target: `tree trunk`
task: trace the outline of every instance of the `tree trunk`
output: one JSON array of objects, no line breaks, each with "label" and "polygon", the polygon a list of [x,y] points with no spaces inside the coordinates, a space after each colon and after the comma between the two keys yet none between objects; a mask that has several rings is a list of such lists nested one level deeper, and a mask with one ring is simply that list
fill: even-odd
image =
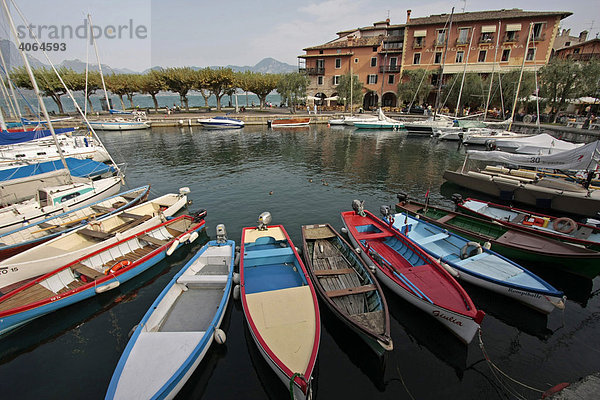
[{"label": "tree trunk", "polygon": [[[120,102],[122,107],[123,112],[124,111],[126,110],[125,105],[123,100],[123,96],[121,95],[119,95]],[[110,109],[110,104],[109,107]]]},{"label": "tree trunk", "polygon": [[221,99],[223,95],[219,95],[216,93],[215,92],[216,101],[217,111],[221,111]]},{"label": "tree trunk", "polygon": [[156,96],[156,94],[151,94],[152,99],[153,99],[155,111],[158,112],[158,102]]},{"label": "tree trunk", "polygon": [[54,94],[50,96],[55,102],[58,108],[59,112],[59,114],[64,114],[64,111],[60,96],[61,95],[55,94]]},{"label": "tree trunk", "polygon": [[259,97],[260,101],[260,110],[263,110],[264,106],[266,102],[266,95]]},{"label": "tree trunk", "polygon": [[127,97],[130,103],[132,109],[135,109],[135,106],[133,102],[133,94],[129,94],[128,92]]},{"label": "tree trunk", "polygon": [[185,104],[186,111],[189,112],[189,104],[187,96],[183,96],[183,100]]},{"label": "tree trunk", "polygon": [[88,94],[87,100],[88,102],[90,112],[94,113],[94,109],[91,101],[91,96]]}]

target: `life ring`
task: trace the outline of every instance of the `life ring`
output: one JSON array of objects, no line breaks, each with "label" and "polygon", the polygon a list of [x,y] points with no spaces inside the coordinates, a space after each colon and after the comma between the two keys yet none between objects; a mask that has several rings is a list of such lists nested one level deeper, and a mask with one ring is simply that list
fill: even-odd
[{"label": "life ring", "polygon": [[128,266],[131,265],[131,261],[127,260],[123,260],[115,264],[111,267],[104,271],[105,275],[113,274],[119,270]]},{"label": "life ring", "polygon": [[574,231],[577,227],[577,223],[571,219],[566,217],[560,217],[562,218],[558,218],[553,221],[553,229],[561,233],[568,234]]},{"label": "life ring", "polygon": [[[464,260],[465,259],[470,257],[474,255],[481,254],[483,251],[481,244],[477,242],[472,241],[468,241],[461,249],[461,251],[460,258]],[[473,252],[474,251],[477,253],[473,254]]]}]

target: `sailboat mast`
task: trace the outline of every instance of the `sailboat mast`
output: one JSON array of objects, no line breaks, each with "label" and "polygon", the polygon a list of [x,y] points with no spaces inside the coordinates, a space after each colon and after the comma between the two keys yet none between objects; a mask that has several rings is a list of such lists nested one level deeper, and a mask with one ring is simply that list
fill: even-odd
[{"label": "sailboat mast", "polygon": [[98,63],[99,72],[101,77],[101,80],[107,104],[107,108],[110,112],[111,107],[110,104],[103,74],[97,46],[95,38],[93,34],[93,26],[91,16],[89,13],[87,16],[89,22],[90,28],[90,33],[94,47],[95,51],[96,58]]},{"label": "sailboat mast", "polygon": [[[59,144],[50,118],[47,109],[40,93],[40,91],[30,65],[28,59],[23,51],[19,51],[32,84],[33,89],[37,97],[40,108],[48,124],[48,126],[52,136],[64,168],[68,170],[68,167],[62,150]],[[21,43],[11,15],[7,5],[6,0],[2,0],[2,4],[17,46],[17,48],[21,48]]]},{"label": "sailboat mast", "polygon": [[529,46],[529,42],[531,35],[533,24],[534,23],[530,23],[528,34],[525,51],[523,58],[520,74],[513,104],[511,115],[511,120],[508,129],[510,131],[514,120],[514,116],[516,109],[517,102],[521,84],[524,68],[527,55]]},{"label": "sailboat mast", "polygon": [[474,35],[474,29],[472,29],[471,32],[471,37],[469,42],[469,46],[464,64],[463,73],[461,84],[455,111],[455,117],[457,117],[458,113],[459,108],[460,110],[460,105],[465,78],[466,74],[466,70],[469,58],[471,48],[472,44],[472,40]]},{"label": "sailboat mast", "polygon": [[2,92],[2,96],[6,104],[9,113],[11,118],[16,118],[16,114],[12,100],[9,94],[3,79],[2,78],[0,74],[0,91]]},{"label": "sailboat mast", "polygon": [[2,67],[6,76],[8,85],[15,103],[14,106],[20,120],[22,118],[22,114],[19,106],[17,98],[15,93],[14,86],[10,77],[6,63],[1,51],[0,52],[0,62],[2,63]]},{"label": "sailboat mast", "polygon": [[[483,120],[485,121],[487,114],[488,111],[491,94],[493,79],[495,67],[497,60],[497,55],[499,44],[499,40],[501,24],[501,21],[498,21],[498,29],[497,38],[494,57],[494,61],[492,65],[492,71],[490,75],[490,82],[488,90],[488,94],[485,107]],[[502,103],[502,107],[503,109],[503,105]]]},{"label": "sailboat mast", "polygon": [[2,111],[0,106],[0,130],[5,131],[7,130],[7,128]]},{"label": "sailboat mast", "polygon": [[353,116],[353,80],[352,61],[352,57],[350,57],[350,101],[351,105],[350,110],[351,116]]},{"label": "sailboat mast", "polygon": [[445,36],[445,42],[444,53],[440,70],[440,75],[438,81],[438,87],[436,97],[436,107],[435,105],[433,120],[435,120],[439,109],[439,103],[441,94],[441,90],[444,70],[447,53],[447,49],[449,40],[450,33],[452,32],[452,23],[453,19],[454,7],[452,9],[449,19],[449,25],[448,30],[444,32]]}]

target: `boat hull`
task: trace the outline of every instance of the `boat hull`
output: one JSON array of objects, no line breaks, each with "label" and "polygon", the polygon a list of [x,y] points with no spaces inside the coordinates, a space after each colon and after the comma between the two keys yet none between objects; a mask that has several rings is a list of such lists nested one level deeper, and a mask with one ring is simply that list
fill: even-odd
[{"label": "boat hull", "polygon": [[94,122],[90,121],[89,124],[94,130],[113,131],[136,130],[149,129],[151,124],[147,122],[129,122],[131,123],[123,122]]},{"label": "boat hull", "polygon": [[[474,319],[428,302],[418,297],[402,287],[396,281],[383,271],[379,264],[372,259],[365,252],[364,246],[360,243],[351,235],[348,235],[353,245],[361,249],[361,256],[365,262],[376,264],[377,268],[375,275],[380,282],[391,290],[398,296],[431,316],[453,333],[459,340],[466,344],[470,343],[478,331],[480,326]],[[344,220],[343,221],[345,227],[350,231]]]}]

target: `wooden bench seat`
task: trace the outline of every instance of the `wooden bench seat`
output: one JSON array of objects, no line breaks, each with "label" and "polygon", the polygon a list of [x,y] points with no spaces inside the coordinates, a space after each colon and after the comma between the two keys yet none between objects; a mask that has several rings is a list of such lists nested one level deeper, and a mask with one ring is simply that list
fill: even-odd
[{"label": "wooden bench seat", "polygon": [[351,274],[355,273],[354,269],[350,268],[340,268],[342,269],[337,269],[317,270],[313,270],[314,274],[319,277],[324,276],[329,276],[340,275]]},{"label": "wooden bench seat", "polygon": [[170,242],[165,240],[159,239],[147,234],[144,234],[139,237],[140,239],[150,243],[153,244],[154,244],[160,247],[165,245]]},{"label": "wooden bench seat", "polygon": [[336,297],[357,294],[364,293],[377,290],[374,284],[367,285],[356,287],[337,290],[328,291],[327,296],[331,298]]},{"label": "wooden bench seat", "polygon": [[445,223],[449,221],[455,217],[457,215],[455,214],[448,214],[436,220],[436,222],[441,223]]},{"label": "wooden bench seat", "polygon": [[80,263],[78,263],[70,267],[73,271],[90,278],[95,280],[96,279],[104,275],[103,273],[97,270]]},{"label": "wooden bench seat", "polygon": [[139,218],[129,222],[124,223],[110,230],[109,233],[116,233],[123,232],[143,223],[144,222],[152,218],[152,216],[148,215],[144,215]]},{"label": "wooden bench seat", "polygon": [[93,230],[88,228],[83,228],[78,231],[78,233],[91,238],[99,240],[105,240],[113,236],[109,233],[98,231]]}]

